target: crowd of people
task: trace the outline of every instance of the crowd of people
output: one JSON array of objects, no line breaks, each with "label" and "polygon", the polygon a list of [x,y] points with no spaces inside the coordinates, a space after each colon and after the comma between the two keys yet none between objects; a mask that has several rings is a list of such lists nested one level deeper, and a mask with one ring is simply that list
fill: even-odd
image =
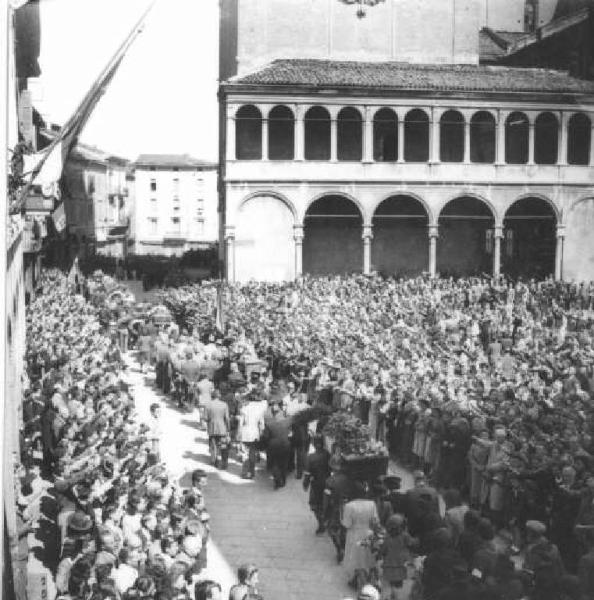
[{"label": "crowd of people", "polygon": [[[588,599],[594,597],[594,286],[545,281],[513,283],[485,278],[385,280],[374,276],[308,278],[285,284],[204,284],[163,291],[161,299],[176,319],[163,325],[149,318],[130,338],[128,309],[98,307],[86,301],[61,274],[46,273],[43,294],[29,306],[28,383],[24,407],[26,428],[22,461],[30,477],[38,463],[44,477],[52,477],[60,506],[60,561],[57,581],[63,598],[184,597],[216,598],[217,583],[200,583],[209,531],[202,495],[204,472],[194,473],[192,490],[182,490],[169,479],[159,457],[158,407],[148,425],[139,424],[122,377],[122,355],[134,342],[142,368],[155,368],[157,384],[181,406],[198,407],[208,433],[213,463],[224,470],[233,447],[242,461],[242,477],[253,478],[260,450],[265,450],[276,490],[284,486],[291,467],[303,482],[321,534],[328,532],[360,598],[403,598],[407,579],[414,581],[412,596],[425,600],[466,599]],[[365,427],[370,444],[385,445],[402,465],[414,471],[414,488],[400,492],[398,478],[387,476],[363,483],[348,477],[341,462],[311,430],[305,415],[320,417],[319,407],[350,414]],[[246,565],[231,600],[256,597],[257,569]],[[415,556],[425,556],[420,573],[409,567]],[[445,514],[440,509],[438,491],[444,496]],[[324,416],[318,420],[317,434],[323,433]]]},{"label": "crowd of people", "polygon": [[[192,471],[190,487],[183,487],[170,475],[160,456],[160,404],[150,405],[150,418],[142,422],[126,381],[126,366],[123,355],[128,341],[101,319],[101,304],[88,302],[77,290],[82,281],[72,281],[55,269],[42,274],[40,293],[27,309],[26,374],[20,464],[17,471],[18,531],[23,543],[22,564],[14,564],[16,598],[26,599],[26,580],[18,575],[26,574],[27,536],[33,532],[45,544],[43,560],[53,570],[59,600],[186,600],[217,600],[222,597],[220,583],[204,578],[210,529],[203,492],[208,476],[203,470]],[[250,564],[239,568],[240,581],[233,589],[232,600],[257,599],[257,568]]]},{"label": "crowd of people", "polygon": [[[265,361],[259,380],[270,403],[281,406],[286,395],[351,413],[368,425],[371,439],[386,443],[401,464],[418,471],[421,488],[431,487],[460,499],[450,507],[458,517],[466,511],[482,522],[480,535],[475,529],[475,541],[495,549],[494,534],[505,541],[506,555],[522,553],[531,581],[522,580],[522,589],[532,589],[533,598],[591,597],[592,531],[594,527],[594,402],[594,285],[541,281],[512,282],[484,278],[452,279],[421,277],[397,281],[363,276],[306,278],[294,283],[230,285],[221,290],[212,284],[165,291],[162,299],[178,319],[185,348],[194,339],[203,361],[220,361],[210,380],[225,384],[231,370]],[[434,592],[426,583],[425,598],[442,597],[450,579],[461,589],[460,564],[474,587],[494,588],[493,568],[474,569],[471,554],[446,569]],[[424,505],[422,493],[420,507],[400,506],[415,534],[441,531],[445,522]],[[225,312],[225,337],[208,349],[199,335],[214,328],[214,319],[222,304]],[[439,536],[442,552],[456,553],[455,536]],[[460,517],[452,533],[473,535]],[[534,545],[554,549],[540,552],[538,561],[531,558]],[[511,580],[507,570],[502,579]],[[420,510],[426,519],[414,514]]]}]

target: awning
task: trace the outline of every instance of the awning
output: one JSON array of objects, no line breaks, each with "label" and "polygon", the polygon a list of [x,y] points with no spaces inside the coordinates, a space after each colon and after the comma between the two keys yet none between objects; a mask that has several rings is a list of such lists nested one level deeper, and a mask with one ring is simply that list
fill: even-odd
[{"label": "awning", "polygon": [[128,224],[124,225],[113,227],[109,229],[108,234],[110,236],[119,236],[124,235],[127,233],[128,229]]}]

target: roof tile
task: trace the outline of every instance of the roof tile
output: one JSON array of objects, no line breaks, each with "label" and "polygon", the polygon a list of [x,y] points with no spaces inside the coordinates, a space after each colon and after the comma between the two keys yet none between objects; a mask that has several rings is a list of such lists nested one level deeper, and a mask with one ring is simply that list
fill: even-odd
[{"label": "roof tile", "polygon": [[451,65],[417,64],[393,62],[364,62],[303,59],[278,59],[254,73],[229,79],[227,84],[231,86],[253,85],[282,86],[346,87],[420,90],[549,92],[576,93],[594,93],[594,81],[581,80],[560,71],[542,69],[479,65]]}]

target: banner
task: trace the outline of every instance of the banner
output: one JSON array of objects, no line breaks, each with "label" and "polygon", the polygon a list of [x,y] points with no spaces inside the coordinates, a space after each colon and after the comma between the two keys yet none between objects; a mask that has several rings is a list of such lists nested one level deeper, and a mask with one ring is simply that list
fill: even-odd
[{"label": "banner", "polygon": [[55,227],[58,232],[62,232],[66,226],[66,217],[64,205],[62,201],[52,214],[52,218]]},{"label": "banner", "polygon": [[47,188],[59,181],[62,173],[63,166],[80,133],[86,124],[100,99],[106,90],[118,69],[127,51],[134,40],[142,30],[144,21],[154,2],[148,8],[86,94],[76,110],[67,122],[57,134],[56,138],[43,151],[30,156],[25,165],[25,173],[29,175],[29,180],[22,193],[20,201],[21,207],[28,194],[31,185],[40,185]]}]

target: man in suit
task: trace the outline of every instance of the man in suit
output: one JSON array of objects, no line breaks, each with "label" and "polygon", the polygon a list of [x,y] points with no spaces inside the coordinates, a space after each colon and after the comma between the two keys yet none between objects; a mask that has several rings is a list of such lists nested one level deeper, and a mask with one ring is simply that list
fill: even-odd
[{"label": "man in suit", "polygon": [[186,399],[191,409],[198,403],[196,387],[200,371],[200,363],[194,358],[194,354],[192,348],[187,348],[185,352],[185,359],[180,366],[180,372],[184,382],[184,384]]},{"label": "man in suit", "polygon": [[274,479],[274,490],[278,489],[282,487],[286,484],[286,478],[291,449],[291,445],[289,436],[290,430],[290,420],[284,416],[278,403],[271,404],[271,413],[272,417],[266,421],[263,436],[267,443],[269,461],[269,465]]},{"label": "man in suit", "polygon": [[218,391],[215,390],[212,395],[212,400],[206,407],[205,415],[207,423],[207,430],[209,438],[209,444],[212,461],[215,467],[219,468],[219,452],[221,460],[221,468],[226,470],[228,462],[228,456],[229,452],[228,441],[230,426],[229,411],[227,403],[222,400]]}]

